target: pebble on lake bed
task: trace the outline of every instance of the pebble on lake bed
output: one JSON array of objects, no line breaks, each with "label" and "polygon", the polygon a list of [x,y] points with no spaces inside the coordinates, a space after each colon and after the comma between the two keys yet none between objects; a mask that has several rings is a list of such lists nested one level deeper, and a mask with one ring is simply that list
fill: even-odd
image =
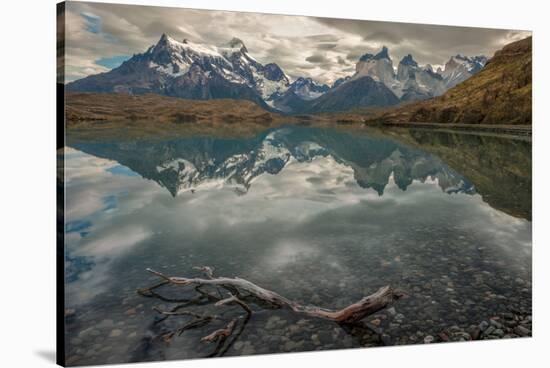
[{"label": "pebble on lake bed", "polygon": [[118,329],[113,329],[110,334],[109,337],[118,337],[122,335],[122,330]]}]

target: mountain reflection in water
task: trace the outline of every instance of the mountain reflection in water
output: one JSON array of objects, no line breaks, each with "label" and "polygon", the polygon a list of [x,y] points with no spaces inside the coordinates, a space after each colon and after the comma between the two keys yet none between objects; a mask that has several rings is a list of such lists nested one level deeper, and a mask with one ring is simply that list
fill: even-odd
[{"label": "mountain reflection in water", "polygon": [[[285,126],[244,138],[222,138],[203,136],[167,139],[72,140],[65,152],[66,218],[65,231],[66,305],[74,312],[66,319],[67,353],[77,364],[88,364],[202,357],[208,353],[208,346],[199,342],[205,331],[192,329],[168,345],[152,342],[151,337],[159,332],[151,309],[156,301],[139,297],[134,290],[152,283],[144,268],[151,267],[172,275],[190,276],[193,266],[212,265],[219,275],[243,277],[290,298],[330,308],[341,308],[387,284],[407,290],[412,296],[394,306],[398,313],[406,316],[406,323],[381,324],[392,344],[413,343],[418,333],[435,336],[444,329],[454,325],[464,328],[512,308],[530,313],[531,294],[530,143],[477,135],[399,130],[368,134],[337,129]],[[303,321],[280,310],[256,314],[228,355],[365,346],[365,336],[336,328],[332,323],[321,321]],[[312,335],[323,335],[319,346]],[[282,323],[270,321],[276,316]]]},{"label": "mountain reflection in water", "polygon": [[436,180],[441,188],[447,193],[459,192],[474,193],[475,189],[471,183],[435,156],[388,139],[374,138],[367,135],[358,135],[327,129],[296,127],[286,127],[267,131],[249,139],[223,139],[208,137],[195,137],[161,141],[155,140],[145,140],[132,142],[92,143],[75,143],[74,148],[98,157],[114,160],[145,178],[154,180],[169,191],[174,196],[187,191],[216,186],[231,186],[239,193],[247,192],[257,177],[265,173],[276,175],[290,162],[310,162],[317,157],[329,157],[337,163],[352,168],[357,185],[366,188],[372,188],[381,196],[392,174],[398,187],[404,190],[415,180]]}]

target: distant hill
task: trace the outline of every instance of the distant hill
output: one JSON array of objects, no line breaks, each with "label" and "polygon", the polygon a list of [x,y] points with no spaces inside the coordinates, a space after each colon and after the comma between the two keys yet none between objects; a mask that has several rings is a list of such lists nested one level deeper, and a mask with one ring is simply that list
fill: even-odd
[{"label": "distant hill", "polygon": [[384,83],[375,81],[371,76],[365,76],[357,79],[353,79],[337,86],[318,98],[304,104],[301,112],[310,113],[318,113],[344,111],[356,108],[367,107],[377,107],[395,105],[400,101]]},{"label": "distant hill", "polygon": [[450,89],[441,96],[418,102],[413,103],[384,112],[372,119],[381,122],[421,122],[463,124],[532,124],[532,37],[524,39],[507,45],[496,53],[479,72],[470,78]]},{"label": "distant hill", "polygon": [[286,121],[290,119],[280,115],[266,111],[253,102],[245,100],[223,99],[216,99],[204,101],[183,99],[152,94],[135,95],[121,94],[87,93],[69,92],[66,96],[66,118],[68,126],[84,123],[127,121],[144,121],[162,123],[195,123],[203,121],[217,121],[229,123],[240,122],[247,122],[267,124],[279,121]]}]

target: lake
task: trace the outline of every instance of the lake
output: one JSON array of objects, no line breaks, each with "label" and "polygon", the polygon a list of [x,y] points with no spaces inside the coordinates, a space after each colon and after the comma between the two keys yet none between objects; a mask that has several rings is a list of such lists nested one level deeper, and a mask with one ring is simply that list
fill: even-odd
[{"label": "lake", "polygon": [[[530,328],[531,302],[531,142],[527,139],[463,132],[450,132],[419,129],[353,130],[337,127],[317,127],[288,125],[234,137],[203,134],[175,137],[90,139],[69,139],[65,152],[65,208],[66,350],[69,365],[112,363],[206,357],[215,347],[199,340],[219,327],[207,326],[190,329],[166,343],[158,336],[185,323],[185,317],[172,317],[163,322],[152,308],[169,309],[175,303],[139,295],[135,290],[155,284],[160,280],[145,270],[150,267],[172,276],[200,276],[195,266],[212,266],[216,276],[241,277],[301,303],[340,309],[387,285],[401,289],[409,296],[365,319],[362,326],[342,326],[329,321],[307,318],[289,311],[253,305],[253,316],[225,352],[225,356],[463,340],[471,338],[481,323],[487,338],[514,337],[513,328],[520,323]],[[195,311],[237,316],[243,312],[237,307],[220,308],[209,304],[190,308]],[[173,297],[191,295],[185,288],[171,288],[166,292]]]}]

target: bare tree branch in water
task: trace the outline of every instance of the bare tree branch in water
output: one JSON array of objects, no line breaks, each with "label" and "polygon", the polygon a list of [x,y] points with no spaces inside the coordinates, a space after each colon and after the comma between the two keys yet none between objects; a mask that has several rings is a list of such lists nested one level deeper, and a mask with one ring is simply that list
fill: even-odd
[{"label": "bare tree branch in water", "polygon": [[[161,339],[169,343],[174,336],[180,335],[187,330],[205,326],[215,321],[225,321],[221,315],[204,315],[189,311],[180,310],[191,306],[203,306],[214,303],[216,307],[235,305],[241,308],[245,314],[231,320],[223,327],[215,330],[201,339],[202,342],[217,343],[215,350],[208,356],[221,356],[226,352],[241,334],[249,320],[253,312],[252,308],[245,302],[250,300],[262,308],[283,308],[311,318],[318,318],[346,325],[359,323],[364,318],[386,307],[407,295],[403,292],[388,286],[382,287],[374,293],[344,308],[337,310],[327,309],[312,305],[304,305],[289,299],[275,292],[261,287],[247,280],[239,278],[215,277],[213,267],[194,267],[205,274],[205,278],[170,277],[160,272],[147,268],[147,271],[161,278],[163,281],[148,288],[139,289],[138,293],[142,296],[156,298],[163,301],[181,303],[169,310],[165,311],[154,308],[162,316],[157,322],[161,322],[170,317],[178,316],[192,317],[189,321],[180,327],[160,335]],[[199,295],[189,299],[178,299],[166,297],[158,293],[158,289],[166,285],[183,286],[192,286]],[[224,298],[220,289],[225,290],[230,295]],[[210,292],[207,288],[214,289],[215,293]]]}]

